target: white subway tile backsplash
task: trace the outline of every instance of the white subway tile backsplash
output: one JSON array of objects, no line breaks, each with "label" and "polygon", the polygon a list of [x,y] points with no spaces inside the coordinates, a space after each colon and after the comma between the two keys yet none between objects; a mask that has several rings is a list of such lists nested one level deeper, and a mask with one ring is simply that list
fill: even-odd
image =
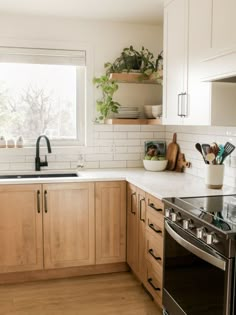
[{"label": "white subway tile backsplash", "polygon": [[138,160],[140,161],[127,161],[127,167],[130,168],[138,168],[143,167],[143,163],[142,160]]},{"label": "white subway tile backsplash", "polygon": [[100,168],[126,168],[126,161],[100,161]]},{"label": "white subway tile backsplash", "polygon": [[[78,162],[82,155],[84,159],[84,168],[108,168],[143,167],[144,142],[154,140],[166,141],[167,145],[172,141],[173,133],[177,132],[177,143],[179,144],[181,152],[185,154],[186,160],[191,162],[191,168],[186,169],[185,172],[200,177],[204,178],[204,163],[200,154],[195,148],[195,142],[206,143],[210,143],[215,142],[224,144],[225,142],[229,141],[236,145],[236,127],[183,126],[137,125],[112,125],[94,124],[92,132],[93,136],[89,145],[85,147],[79,146],[57,147],[52,145],[52,154],[48,154],[46,146],[40,147],[40,156],[44,161],[44,155],[48,155],[49,167],[42,169],[52,170],[77,169]],[[12,149],[0,149],[0,171],[33,171],[35,166],[34,163],[36,150],[35,146],[20,149],[16,148]],[[232,186],[236,186],[236,149],[232,155],[231,162],[229,158],[225,161],[225,179],[224,183]]]},{"label": "white subway tile backsplash", "polygon": [[125,154],[121,153],[119,154],[114,154],[114,160],[125,160],[127,161],[132,160],[136,161],[134,160],[140,160],[140,155],[139,153],[135,153],[133,154],[129,153]]},{"label": "white subway tile backsplash", "polygon": [[120,131],[127,132],[139,132],[140,130],[140,125],[114,125],[114,132]]}]

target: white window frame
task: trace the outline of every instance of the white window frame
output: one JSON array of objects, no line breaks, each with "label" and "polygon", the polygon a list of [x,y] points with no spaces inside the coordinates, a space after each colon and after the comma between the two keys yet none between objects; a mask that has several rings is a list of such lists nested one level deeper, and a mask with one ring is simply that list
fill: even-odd
[{"label": "white window frame", "polygon": [[[83,43],[83,44],[67,41],[45,42],[34,40],[22,40],[2,39],[0,48],[2,51],[0,58],[5,58],[7,52],[9,60],[13,50],[21,52],[21,58],[25,58],[23,52],[35,52],[40,51],[42,54],[42,62],[44,57],[44,53],[57,53],[57,58],[64,57],[64,54],[71,53],[71,63],[66,64],[74,64],[76,60],[83,60],[85,67],[83,80],[81,81],[79,97],[77,101],[76,111],[77,139],[64,139],[58,140],[54,139],[50,139],[52,145],[58,147],[79,146],[84,147],[89,142],[91,142],[92,136],[92,131],[91,133],[93,111],[86,105],[92,101],[92,90],[91,85],[86,84],[92,82],[93,64],[92,48],[87,44]],[[35,143],[29,141],[24,144],[29,147],[35,146]],[[82,73],[78,73],[79,78]],[[7,59],[0,59],[0,60],[4,61]],[[88,66],[88,59],[90,65]]]}]

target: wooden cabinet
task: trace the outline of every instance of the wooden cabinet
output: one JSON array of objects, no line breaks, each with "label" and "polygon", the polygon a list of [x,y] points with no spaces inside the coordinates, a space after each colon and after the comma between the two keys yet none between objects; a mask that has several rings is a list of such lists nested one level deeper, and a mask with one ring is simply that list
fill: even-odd
[{"label": "wooden cabinet", "polygon": [[134,272],[137,276],[139,271],[138,254],[139,252],[138,247],[139,243],[138,239],[139,231],[139,222],[138,209],[137,190],[136,186],[133,185],[129,183],[127,183],[127,262],[130,267]]},{"label": "wooden cabinet", "polygon": [[143,282],[145,277],[145,266],[146,262],[145,255],[145,229],[146,213],[145,196],[145,192],[135,186],[131,184],[127,184],[127,261],[130,267],[139,279],[139,280]]},{"label": "wooden cabinet", "polygon": [[21,271],[43,269],[43,254],[42,231],[42,209],[40,199],[41,201],[41,185],[34,184],[36,185],[0,185],[0,248],[1,252],[0,257],[0,273],[14,272]]},{"label": "wooden cabinet", "polygon": [[71,267],[76,266],[91,265],[95,264],[95,241],[94,224],[95,220],[94,205],[94,183],[68,183],[66,184],[43,184],[44,224],[44,265],[46,269],[53,268]]},{"label": "wooden cabinet", "polygon": [[80,183],[72,184],[69,183],[65,184],[23,185],[0,185],[0,246],[1,250],[0,265],[0,273],[8,272],[24,271],[78,266],[95,264],[94,213],[94,184],[90,183]]},{"label": "wooden cabinet", "polygon": [[146,194],[146,233],[145,255],[146,263],[146,270],[144,284],[155,300],[162,308],[162,298],[163,266],[163,250],[164,218],[164,206],[162,202],[158,199],[148,194]]},{"label": "wooden cabinet", "polygon": [[100,264],[120,262],[126,262],[126,182],[117,181],[115,182],[96,182],[96,189],[95,197],[96,207],[96,264]]}]

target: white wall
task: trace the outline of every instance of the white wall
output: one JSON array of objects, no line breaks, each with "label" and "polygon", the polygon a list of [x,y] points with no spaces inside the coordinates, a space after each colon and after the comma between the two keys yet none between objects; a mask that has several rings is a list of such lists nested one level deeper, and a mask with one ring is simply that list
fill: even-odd
[{"label": "white wall", "polygon": [[[92,83],[92,77],[104,74],[104,63],[108,61],[114,61],[120,54],[123,48],[132,44],[137,50],[144,46],[156,55],[162,50],[162,28],[159,26],[90,21],[64,18],[17,16],[9,16],[1,15],[0,20],[0,45],[25,46],[29,45],[34,47],[54,45],[65,48],[69,48],[75,44],[88,49],[88,121],[89,143],[86,148],[71,147],[66,149],[52,147],[53,153],[49,157],[49,169],[70,169],[76,166],[79,154],[83,151],[87,167],[134,167],[142,165],[141,161],[143,156],[143,144],[145,140],[157,139],[164,140],[164,127],[156,126],[114,126],[94,125],[92,121],[95,117],[95,100],[99,95]],[[123,105],[133,105],[141,107],[145,104],[156,104],[161,103],[161,87],[156,85],[120,84],[120,88],[117,94],[117,100]],[[0,171],[18,170],[34,170],[35,148],[24,148],[22,149],[0,149]]]}]

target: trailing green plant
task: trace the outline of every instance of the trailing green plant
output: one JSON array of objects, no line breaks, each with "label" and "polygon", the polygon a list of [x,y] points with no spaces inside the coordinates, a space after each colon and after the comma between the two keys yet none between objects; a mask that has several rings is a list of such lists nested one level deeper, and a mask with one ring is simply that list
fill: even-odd
[{"label": "trailing green plant", "polygon": [[93,82],[96,86],[96,88],[100,89],[102,93],[102,97],[96,101],[96,106],[97,110],[100,114],[96,119],[97,122],[103,121],[105,119],[112,113],[118,113],[118,108],[119,110],[120,105],[119,103],[113,100],[113,96],[116,91],[117,91],[119,87],[117,83],[113,80],[110,80],[108,76],[106,75],[101,75],[103,76],[96,78],[96,76],[93,80]]},{"label": "trailing green plant", "polygon": [[[105,63],[106,75],[108,76],[112,73],[117,73],[135,71],[142,73],[143,75],[140,80],[149,78],[150,75],[159,71],[160,71],[161,60],[163,64],[162,52],[158,55],[157,59],[154,58],[154,54],[146,48],[142,46],[140,51],[135,50],[132,45],[130,47],[124,48],[119,57],[115,59],[114,63],[109,62]],[[160,80],[160,75],[157,73],[157,75]]]}]

